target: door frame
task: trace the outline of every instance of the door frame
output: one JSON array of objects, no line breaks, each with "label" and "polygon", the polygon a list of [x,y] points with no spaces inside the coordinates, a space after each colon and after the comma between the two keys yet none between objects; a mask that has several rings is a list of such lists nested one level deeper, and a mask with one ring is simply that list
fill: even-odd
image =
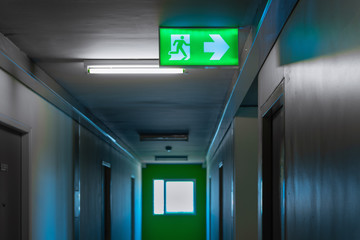
[{"label": "door frame", "polygon": [[219,192],[218,196],[219,202],[219,240],[223,240],[224,238],[224,162],[222,161],[221,160],[218,166],[218,174],[219,186],[218,190]]},{"label": "door frame", "polygon": [[131,185],[130,183],[131,191],[131,240],[135,240],[136,238],[136,209],[135,205],[136,201],[136,179],[134,175],[131,175]]},{"label": "door frame", "polygon": [[102,161],[101,164],[101,169],[102,175],[101,173],[102,179],[102,215],[101,213],[102,220],[102,224],[101,222],[102,228],[102,238],[105,239],[106,239],[106,213],[105,202],[106,200],[104,194],[105,194],[106,170],[107,168],[110,172],[110,182],[108,188],[109,186],[108,192],[109,190],[109,207],[108,205],[110,212],[110,223],[109,228],[110,226],[110,233],[109,231],[110,237],[111,240],[111,225],[112,205],[112,170],[111,172],[112,167],[111,163],[110,163],[106,161]]},{"label": "door frame", "polygon": [[30,150],[31,127],[17,120],[0,113],[0,125],[1,125],[10,129],[13,130],[20,135],[21,139],[21,187],[21,240],[29,240],[29,216],[30,218],[29,211],[29,180]]},{"label": "door frame", "polygon": [[[266,102],[260,107],[259,112],[261,118],[259,122],[260,126],[259,152],[258,177],[258,186],[260,190],[258,193],[258,239],[263,240],[264,238],[263,234],[264,228],[269,226],[264,226],[264,222],[271,221],[268,219],[264,219],[263,213],[264,205],[264,191],[268,191],[263,187],[263,181],[267,176],[264,175],[264,163],[267,162],[272,161],[272,146],[268,142],[272,135],[271,127],[272,121],[272,117],[276,112],[282,108],[285,112],[285,85],[284,87],[285,78],[283,78],[279,85],[275,89]],[[281,218],[280,222],[281,226],[281,234],[283,239],[286,239],[285,218],[286,220],[285,207],[285,199],[281,199],[280,202],[281,207],[280,212],[281,210]],[[285,120],[284,122],[284,155],[282,161],[283,167],[284,165],[281,180],[283,183],[283,187],[281,191],[284,195],[286,188],[286,165],[285,156],[286,142],[285,138],[286,134],[285,130]]]}]

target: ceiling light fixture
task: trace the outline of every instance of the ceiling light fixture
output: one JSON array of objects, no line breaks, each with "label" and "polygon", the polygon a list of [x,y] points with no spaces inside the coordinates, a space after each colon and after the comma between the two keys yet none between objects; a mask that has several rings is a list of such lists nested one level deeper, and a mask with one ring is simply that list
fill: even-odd
[{"label": "ceiling light fixture", "polygon": [[101,61],[97,61],[86,61],[85,64],[86,70],[88,74],[183,74],[185,69],[179,68],[166,68],[168,67],[163,68],[159,66],[158,60],[118,60],[110,61],[112,60]]},{"label": "ceiling light fixture", "polygon": [[103,66],[89,66],[88,69],[88,73],[91,74],[181,74],[184,72],[183,69],[177,68],[162,68],[156,67],[152,68],[146,67],[147,68],[142,68],[131,66],[115,66],[111,67]]},{"label": "ceiling light fixture", "polygon": [[113,59],[115,60],[85,60],[84,63],[85,69],[88,74],[183,74],[185,70],[181,68],[177,68],[159,67],[159,59],[137,59],[119,60]]}]

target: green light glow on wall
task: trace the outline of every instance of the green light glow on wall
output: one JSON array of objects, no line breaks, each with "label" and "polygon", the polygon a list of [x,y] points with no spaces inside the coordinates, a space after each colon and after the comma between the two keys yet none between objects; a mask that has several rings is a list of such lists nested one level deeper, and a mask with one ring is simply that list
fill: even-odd
[{"label": "green light glow on wall", "polygon": [[235,66],[239,64],[238,55],[238,28],[160,28],[160,65],[165,66]]}]

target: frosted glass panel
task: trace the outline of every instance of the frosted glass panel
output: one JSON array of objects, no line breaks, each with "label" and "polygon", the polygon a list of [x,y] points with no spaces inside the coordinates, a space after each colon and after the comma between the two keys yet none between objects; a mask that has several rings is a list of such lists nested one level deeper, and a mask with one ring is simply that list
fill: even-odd
[{"label": "frosted glass panel", "polygon": [[164,180],[154,180],[154,202],[154,214],[160,215],[164,214]]},{"label": "frosted glass panel", "polygon": [[194,182],[192,181],[166,181],[166,213],[193,213],[194,211]]}]

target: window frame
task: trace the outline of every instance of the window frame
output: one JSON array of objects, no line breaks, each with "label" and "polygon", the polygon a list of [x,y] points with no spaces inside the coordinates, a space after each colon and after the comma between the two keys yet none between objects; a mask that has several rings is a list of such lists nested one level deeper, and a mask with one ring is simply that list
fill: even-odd
[{"label": "window frame", "polygon": [[[196,215],[196,179],[190,178],[175,179],[163,178],[154,178],[152,181],[152,212],[154,216],[158,216],[175,215]],[[166,182],[192,182],[193,184],[193,212],[167,212],[166,209]],[[164,190],[164,213],[162,214],[155,214],[154,209],[155,201],[154,203],[155,198],[154,193],[154,181],[157,181],[155,180],[160,180],[164,181],[164,186],[163,184]]]}]

